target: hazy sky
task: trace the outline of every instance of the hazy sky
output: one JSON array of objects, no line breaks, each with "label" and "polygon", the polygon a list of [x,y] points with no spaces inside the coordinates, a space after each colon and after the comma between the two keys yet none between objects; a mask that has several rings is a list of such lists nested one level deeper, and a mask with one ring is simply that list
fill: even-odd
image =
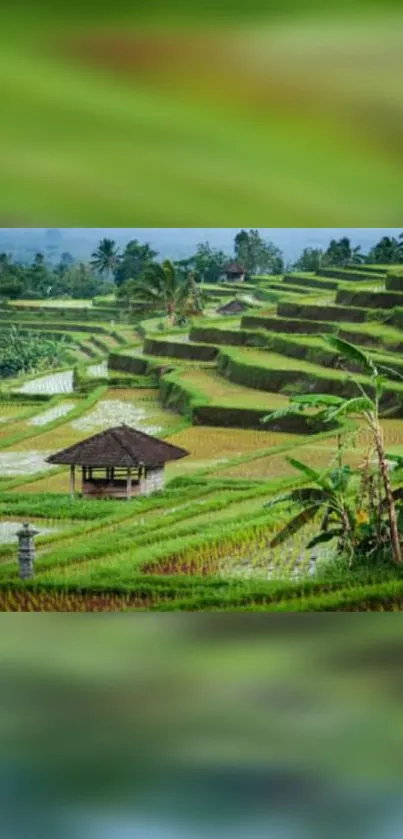
[{"label": "hazy sky", "polygon": [[[225,250],[232,249],[233,239],[240,228],[115,228],[103,229],[75,228],[73,234],[95,237],[107,230],[117,239],[126,241],[133,237],[149,241],[162,251],[168,255],[172,252],[189,253],[199,242],[207,240],[212,244]],[[259,228],[263,236],[275,242],[284,252],[287,258],[294,258],[304,246],[326,246],[331,238],[338,238],[344,235],[349,236],[354,244],[360,244],[365,249],[373,245],[383,235],[399,235],[402,229],[394,228]],[[69,234],[73,233],[73,229],[69,229]]]},{"label": "hazy sky", "polygon": [[[112,237],[122,245],[132,238],[137,238],[141,241],[151,243],[162,257],[169,256],[175,257],[190,254],[199,242],[208,240],[212,245],[228,251],[232,251],[234,237],[240,228],[59,228],[67,249],[80,256],[89,255],[95,244],[104,236]],[[364,250],[369,248],[384,235],[399,235],[403,228],[258,228],[264,237],[273,241],[282,249],[287,259],[294,259],[305,246],[327,246],[331,238],[339,238],[344,235],[349,236],[354,245],[361,245]],[[38,241],[39,249],[45,228],[0,228],[1,239]]]}]

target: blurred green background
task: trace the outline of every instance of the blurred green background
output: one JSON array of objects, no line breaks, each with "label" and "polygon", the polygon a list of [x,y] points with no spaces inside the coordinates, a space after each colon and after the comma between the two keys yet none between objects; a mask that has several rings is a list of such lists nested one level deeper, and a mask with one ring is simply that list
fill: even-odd
[{"label": "blurred green background", "polygon": [[319,3],[293,0],[191,4],[173,3],[132,4],[119,0],[110,6],[74,1],[67,6],[21,1],[3,4],[0,14],[0,220],[4,226],[72,225],[77,226],[196,226],[200,225],[355,226],[401,225],[403,104],[403,51],[401,47],[403,12],[392,0],[379,4],[365,0]]},{"label": "blurred green background", "polygon": [[83,839],[269,839],[397,839],[401,836],[403,719],[402,708],[402,622],[398,615],[144,615],[128,616],[2,615],[0,625],[0,798],[2,833],[8,839],[79,837]]}]

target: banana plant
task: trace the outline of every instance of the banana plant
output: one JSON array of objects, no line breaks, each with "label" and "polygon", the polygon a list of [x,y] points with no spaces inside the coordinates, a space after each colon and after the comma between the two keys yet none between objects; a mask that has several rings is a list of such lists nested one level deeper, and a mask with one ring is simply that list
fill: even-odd
[{"label": "banana plant", "polygon": [[[287,409],[272,413],[263,419],[263,422],[283,417],[290,413],[318,410],[314,418],[330,423],[340,423],[351,417],[363,420],[371,434],[373,448],[376,454],[379,474],[385,496],[381,504],[387,508],[390,541],[394,563],[402,563],[402,557],[395,501],[390,478],[390,459],[385,451],[383,432],[380,417],[380,405],[386,382],[384,372],[388,372],[386,368],[376,365],[372,357],[349,343],[333,335],[323,335],[322,339],[338,352],[341,360],[352,361],[359,366],[368,378],[368,391],[358,379],[353,379],[357,386],[358,396],[348,399],[332,395],[317,395],[293,396]],[[337,511],[341,514],[340,501],[332,494],[338,491],[329,481],[329,476],[319,474],[300,463],[298,467],[310,481],[316,483],[326,480],[326,484],[320,484],[320,491],[328,493],[333,519]],[[349,505],[344,501],[341,529],[339,523],[336,527],[337,534],[342,540],[349,531],[347,523],[351,512]],[[314,505],[301,513],[301,522],[304,515],[314,517]],[[342,449],[339,437],[339,449]]]},{"label": "banana plant", "polygon": [[272,541],[269,547],[274,548],[280,546],[321,513],[321,522],[319,532],[307,545],[307,550],[337,538],[338,550],[353,555],[353,539],[355,531],[356,519],[354,508],[352,504],[348,502],[348,491],[354,472],[349,466],[339,466],[333,470],[321,473],[315,470],[298,460],[288,457],[288,462],[306,478],[312,486],[298,488],[272,499],[265,507],[272,507],[276,504],[287,502],[293,505],[302,506],[302,511],[295,515]]}]

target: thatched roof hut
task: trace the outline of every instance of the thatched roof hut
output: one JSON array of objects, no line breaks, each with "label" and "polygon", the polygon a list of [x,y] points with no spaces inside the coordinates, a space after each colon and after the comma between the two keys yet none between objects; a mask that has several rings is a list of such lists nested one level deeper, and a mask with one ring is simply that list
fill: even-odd
[{"label": "thatched roof hut", "polygon": [[248,309],[247,304],[243,301],[235,299],[227,303],[216,310],[216,313],[222,315],[233,315],[241,313]]},{"label": "thatched roof hut", "polygon": [[224,268],[224,273],[227,280],[232,281],[244,281],[246,274],[246,270],[244,266],[236,262],[232,262],[227,264]]},{"label": "thatched roof hut", "polygon": [[82,467],[82,490],[83,496],[122,498],[130,498],[135,495],[147,495],[163,488],[165,463],[188,456],[190,452],[125,425],[108,429],[47,458],[47,463],[71,466],[70,492],[74,496],[75,488],[75,466]]}]

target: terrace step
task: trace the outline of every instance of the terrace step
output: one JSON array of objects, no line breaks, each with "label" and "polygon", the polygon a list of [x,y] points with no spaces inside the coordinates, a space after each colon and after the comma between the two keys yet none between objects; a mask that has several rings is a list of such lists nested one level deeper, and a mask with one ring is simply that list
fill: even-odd
[{"label": "terrace step", "polygon": [[295,286],[299,286],[325,290],[337,290],[339,283],[336,281],[326,280],[313,276],[305,276],[301,274],[285,274],[283,280],[284,284],[292,284]]},{"label": "terrace step", "polygon": [[166,339],[153,338],[147,337],[144,342],[144,353],[147,355],[155,355],[160,357],[169,356],[167,357],[189,360],[195,360],[209,362],[217,360],[218,348],[210,344],[193,343],[189,341],[182,342],[178,341]]},{"label": "terrace step", "polygon": [[[193,327],[190,334],[192,340],[212,341],[219,345],[253,347],[265,348],[288,357],[305,360],[326,368],[341,369],[339,352],[327,345],[320,336],[294,336],[266,331],[220,329]],[[385,354],[378,349],[371,354],[375,362],[390,368],[392,372],[386,377],[400,382],[403,375],[403,363],[401,357],[391,352]],[[344,362],[342,368],[354,372],[363,372],[358,364]],[[340,337],[344,337],[344,332],[339,332]],[[349,340],[347,335],[344,340]]]},{"label": "terrace step", "polygon": [[362,265],[348,264],[345,267],[346,270],[350,272],[351,271],[355,273],[361,273],[369,275],[374,275],[378,277],[384,277],[387,269],[381,266],[377,267],[377,266]]},{"label": "terrace step", "polygon": [[323,424],[309,421],[307,417],[296,412],[283,418],[262,424],[262,419],[270,413],[288,406],[288,397],[278,393],[258,392],[252,388],[232,383],[222,377],[214,370],[176,370],[164,375],[159,382],[162,404],[168,408],[177,410],[189,418],[194,425],[251,429],[259,431],[270,431],[305,435],[314,434],[325,429]]},{"label": "terrace step", "polygon": [[340,289],[336,296],[336,305],[340,305],[365,308],[370,309],[374,308],[378,309],[392,309],[399,306],[403,307],[403,292],[395,291],[359,291],[355,292],[344,289]]},{"label": "terrace step", "polygon": [[280,317],[288,318],[324,321],[329,320],[337,324],[337,322],[356,322],[363,323],[371,319],[372,313],[370,309],[349,306],[325,305],[287,302],[278,303],[277,312]]},{"label": "terrace step", "polygon": [[[377,281],[382,275],[380,272],[375,274],[372,272],[365,273],[364,271],[358,270],[356,266],[354,270],[350,270],[341,268],[321,268],[317,270],[316,275],[319,277],[332,278],[348,282],[362,282],[366,280],[371,281]],[[386,275],[386,271],[383,274],[384,277]]]},{"label": "terrace step", "polygon": [[403,292],[403,273],[400,274],[391,272],[386,278],[385,283],[385,287],[387,291],[399,291]]},{"label": "terrace step", "polygon": [[319,332],[332,332],[336,331],[336,325],[325,321],[319,321],[298,318],[294,319],[273,316],[273,317],[254,315],[244,315],[241,320],[241,329],[251,329],[255,328],[264,329],[275,332],[284,333],[315,334]]},{"label": "terrace step", "polygon": [[[288,356],[262,350],[228,348],[220,352],[218,360],[218,369],[221,374],[233,382],[254,388],[273,392],[308,393],[328,393],[351,398],[357,395],[357,382],[371,391],[370,381],[367,376],[356,375],[353,380],[340,370],[326,368],[299,358],[292,362]],[[396,416],[403,416],[403,384],[394,381],[385,389],[382,405],[383,409],[393,410]]]}]

